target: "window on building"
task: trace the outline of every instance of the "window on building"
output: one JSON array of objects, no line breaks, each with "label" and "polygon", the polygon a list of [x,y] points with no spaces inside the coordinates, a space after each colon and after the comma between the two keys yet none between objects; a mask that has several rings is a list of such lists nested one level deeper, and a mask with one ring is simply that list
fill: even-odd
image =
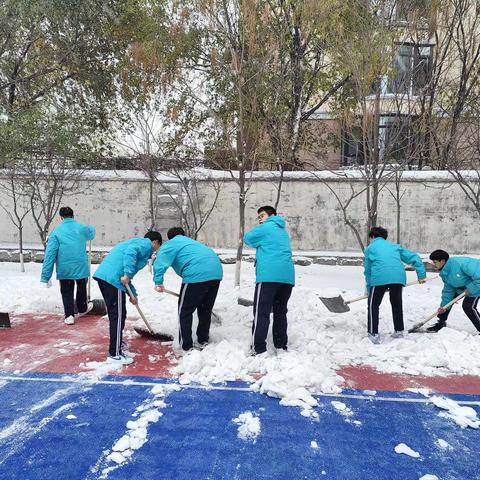
[{"label": "window on building", "polygon": [[351,166],[360,165],[364,163],[362,130],[358,127],[351,128],[342,128],[342,166]]},{"label": "window on building", "polygon": [[431,78],[433,47],[432,45],[423,45],[406,43],[398,46],[394,61],[394,73],[387,86],[387,93],[415,95],[420,95],[428,84]]},{"label": "window on building", "polygon": [[[393,115],[382,115],[379,120],[378,142],[379,156],[380,163],[399,164],[407,164],[414,163],[418,148],[418,137],[415,126],[416,119],[415,117],[392,114]],[[363,165],[365,160],[365,153],[363,147],[363,136],[360,127],[348,128],[345,127],[342,131],[342,165],[346,166]]]}]

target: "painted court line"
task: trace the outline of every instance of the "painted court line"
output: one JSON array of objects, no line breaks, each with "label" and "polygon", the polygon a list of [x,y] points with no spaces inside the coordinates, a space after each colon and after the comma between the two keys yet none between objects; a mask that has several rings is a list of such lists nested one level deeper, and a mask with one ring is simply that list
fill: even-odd
[{"label": "painted court line", "polygon": [[[141,386],[152,387],[164,384],[167,385],[175,385],[182,389],[187,389],[211,391],[213,390],[220,391],[236,391],[252,393],[258,393],[247,387],[219,386],[191,385],[183,385],[177,382],[153,382],[124,380],[120,381],[108,380],[95,380],[68,378],[52,378],[30,377],[0,376],[0,381],[48,382],[53,383],[75,383],[87,385],[114,385],[119,386]],[[428,398],[407,398],[357,394],[331,393],[319,393],[313,395],[318,397],[333,398],[358,399],[373,401],[382,401],[389,402],[426,404],[432,401]],[[480,401],[457,400],[457,404],[467,405],[480,406]],[[444,394],[438,393],[434,393],[435,396],[443,396]]]}]

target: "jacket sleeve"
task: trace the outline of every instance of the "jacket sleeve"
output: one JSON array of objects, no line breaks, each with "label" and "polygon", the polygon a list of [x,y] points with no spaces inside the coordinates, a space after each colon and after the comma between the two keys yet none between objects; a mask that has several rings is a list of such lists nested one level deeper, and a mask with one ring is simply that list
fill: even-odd
[{"label": "jacket sleeve", "polygon": [[416,271],[418,279],[422,279],[426,278],[426,271],[423,263],[419,255],[404,248],[400,246],[400,254],[401,260],[405,263],[414,267]]},{"label": "jacket sleeve", "polygon": [[365,250],[364,265],[364,273],[367,289],[367,291],[370,287],[371,275],[371,261],[368,254],[368,249]]},{"label": "jacket sleeve", "polygon": [[153,267],[154,274],[153,279],[155,285],[162,285],[164,281],[164,275],[166,271],[173,263],[175,259],[177,253],[177,249],[172,247],[167,241],[159,250],[155,261]]},{"label": "jacket sleeve", "polygon": [[476,297],[480,297],[480,261],[471,259],[471,261],[466,264],[462,265],[461,270],[462,268],[463,273],[470,278],[469,282],[465,286],[469,292],[469,296]]},{"label": "jacket sleeve", "polygon": [[83,225],[83,227],[82,232],[85,237],[87,241],[93,240],[95,237],[96,231],[94,227],[89,225]]},{"label": "jacket sleeve", "polygon": [[124,274],[131,278],[136,274],[138,270],[137,265],[137,261],[141,253],[140,247],[135,244],[130,244],[126,249],[124,254],[123,261],[123,268]]},{"label": "jacket sleeve", "polygon": [[440,306],[442,307],[447,304],[452,300],[455,298],[457,289],[447,283],[444,283],[444,286],[442,292],[441,298],[441,302]]},{"label": "jacket sleeve", "polygon": [[265,228],[262,224],[255,227],[245,234],[243,239],[246,244],[255,248],[257,248],[261,243],[265,235]]},{"label": "jacket sleeve", "polygon": [[56,261],[58,252],[59,244],[58,240],[55,234],[52,234],[48,239],[42,268],[41,277],[41,282],[46,283],[50,280],[53,272],[53,268]]}]

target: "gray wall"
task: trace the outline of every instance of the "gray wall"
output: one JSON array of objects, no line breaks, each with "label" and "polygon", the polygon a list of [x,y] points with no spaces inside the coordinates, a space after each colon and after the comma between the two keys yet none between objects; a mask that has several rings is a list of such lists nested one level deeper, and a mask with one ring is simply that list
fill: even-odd
[{"label": "gray wall", "polygon": [[[478,214],[457,185],[445,175],[436,175],[432,172],[416,172],[403,181],[402,215],[401,226],[403,230],[401,241],[407,247],[420,252],[428,252],[438,247],[456,253],[480,253],[480,238],[478,234]],[[143,234],[148,224],[148,183],[135,172],[131,174],[123,172],[121,178],[111,174],[106,178],[91,177],[82,187],[84,193],[66,198],[64,202],[74,208],[78,220],[95,225],[97,229],[96,245],[108,246],[129,237]],[[350,229],[344,224],[341,210],[335,198],[324,183],[311,178],[301,178],[307,175],[292,174],[285,182],[279,212],[288,222],[292,238],[292,248],[299,250],[357,251],[359,247]],[[222,189],[216,206],[199,238],[214,247],[235,248],[238,228],[238,188],[236,182],[227,176],[222,183]],[[256,224],[256,208],[261,205],[273,203],[276,193],[274,176],[260,173],[259,178],[252,179],[249,191],[246,216],[247,229]],[[158,187],[159,208],[157,218],[162,234],[171,226],[179,223],[181,217],[169,196],[165,194],[164,187]],[[394,199],[385,188],[381,196],[379,210],[379,224],[389,229],[392,240],[396,240],[396,209]],[[4,211],[0,209],[0,243],[17,243],[17,233]],[[361,224],[365,223],[365,199],[362,195],[352,203],[349,211],[352,217]],[[330,174],[329,183],[343,199],[349,195],[351,184]],[[207,180],[199,183],[200,196],[205,205],[209,205],[215,193]],[[39,243],[32,221],[28,221],[24,234],[25,243]],[[167,186],[180,202],[182,193],[179,184],[170,179]],[[0,203],[7,208],[11,208],[8,197],[0,189]],[[357,188],[361,185],[360,180],[352,184]]]}]

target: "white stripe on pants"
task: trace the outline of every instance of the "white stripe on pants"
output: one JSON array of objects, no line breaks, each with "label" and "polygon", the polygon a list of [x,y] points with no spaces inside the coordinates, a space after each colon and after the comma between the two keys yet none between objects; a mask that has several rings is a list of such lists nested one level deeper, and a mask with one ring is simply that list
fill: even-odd
[{"label": "white stripe on pants", "polygon": [[254,320],[254,325],[252,335],[251,347],[253,351],[255,348],[255,335],[257,326],[259,306],[259,302],[261,290],[262,283],[260,282],[258,285],[257,291],[256,306]]},{"label": "white stripe on pants", "polygon": [[179,342],[179,346],[183,348],[183,340],[181,332],[180,314],[182,309],[186,291],[188,286],[188,284],[184,284],[184,287],[180,298],[178,310],[178,320]]},{"label": "white stripe on pants", "polygon": [[121,345],[121,338],[122,316],[122,292],[119,288],[118,291],[117,304],[117,330],[116,343],[115,356],[119,356],[120,355]]}]

